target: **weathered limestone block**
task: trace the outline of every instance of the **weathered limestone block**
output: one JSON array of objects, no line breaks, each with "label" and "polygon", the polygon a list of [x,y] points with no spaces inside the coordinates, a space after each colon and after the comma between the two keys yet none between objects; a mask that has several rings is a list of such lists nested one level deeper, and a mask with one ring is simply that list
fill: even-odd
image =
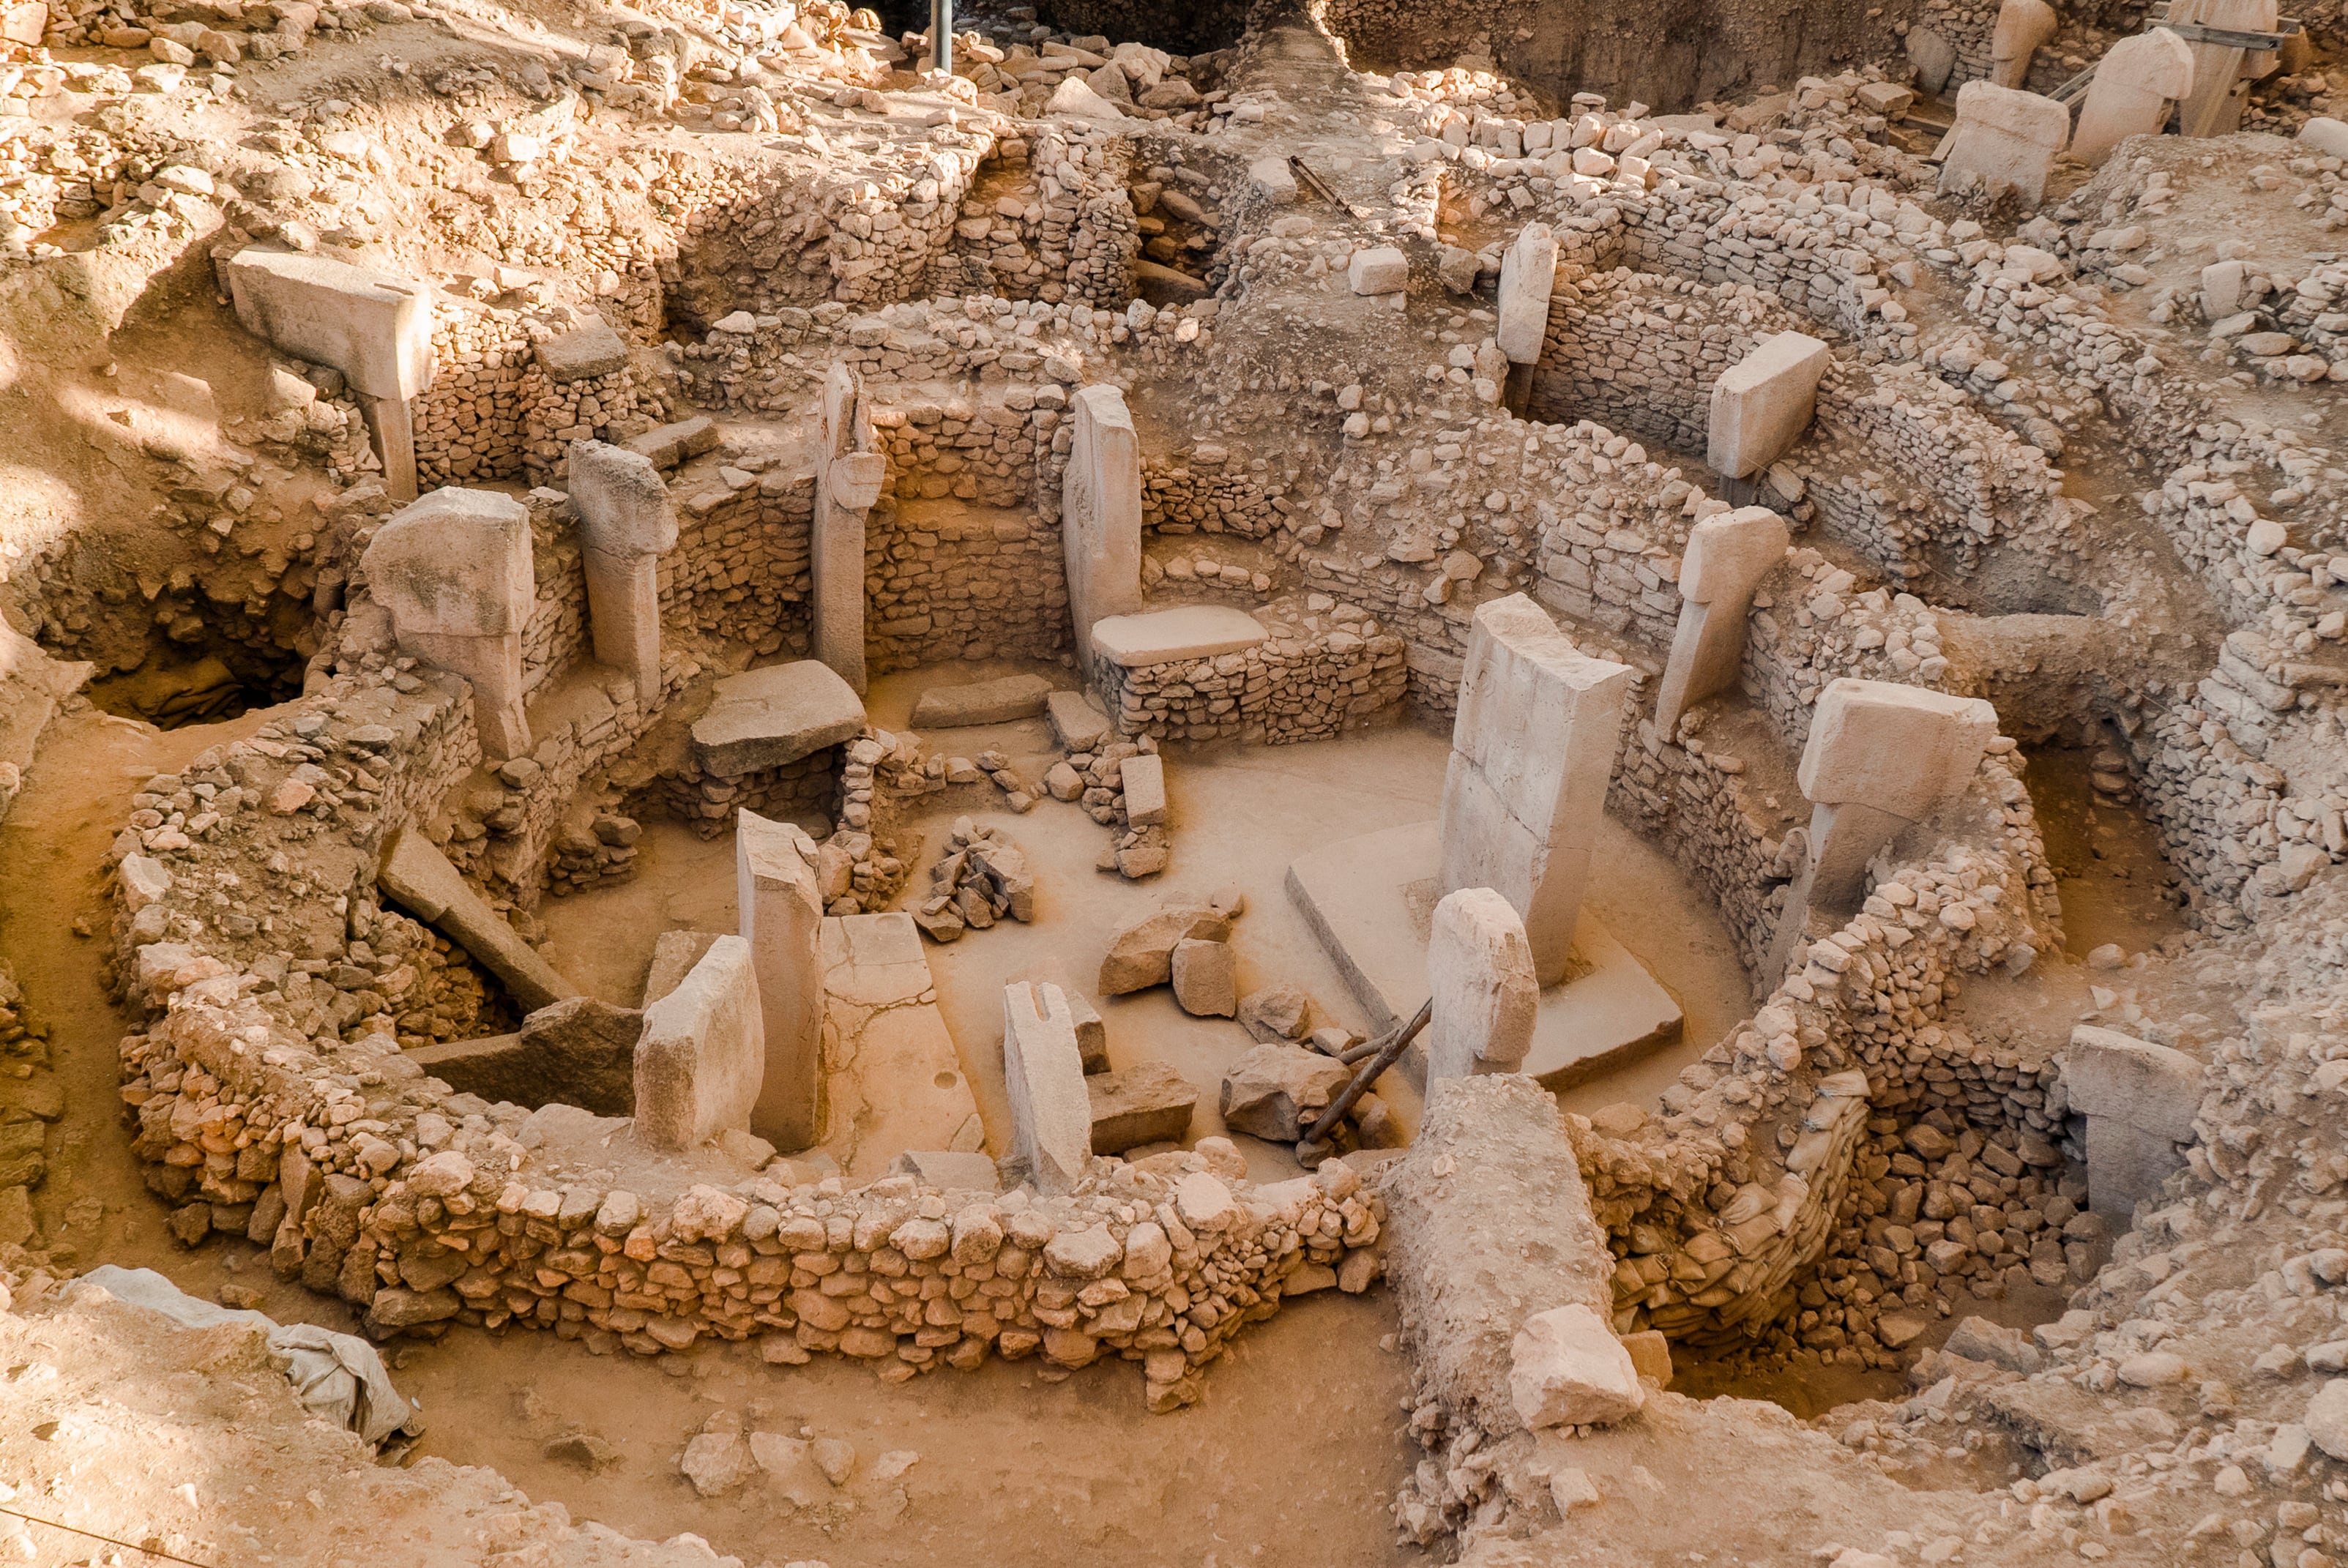
[{"label": "weathered limestone block", "polygon": [[2087,1119],[2089,1207],[2124,1227],[2131,1223],[2137,1202],[2160,1197],[2162,1181],[2184,1163],[2177,1145],[2191,1141],[2202,1093],[2202,1063],[2183,1052],[2098,1026],[2075,1025],[2063,1063],[2063,1080],[2071,1107]]},{"label": "weathered limestone block", "polygon": [[576,441],[570,447],[567,484],[580,527],[594,652],[598,661],[629,673],[642,702],[652,703],[661,692],[658,559],[677,543],[677,524],[667,491],[652,460],[640,454],[596,441]]},{"label": "weathered limestone block", "polygon": [[1748,612],[1758,584],[1783,559],[1790,536],[1785,520],[1767,507],[1747,507],[1697,521],[1691,528],[1680,571],[1681,610],[1658,700],[1654,723],[1669,736],[1688,707],[1735,683],[1743,657]]},{"label": "weathered limestone block", "polygon": [[1254,1047],[1227,1071],[1220,1087],[1219,1112],[1230,1129],[1276,1143],[1296,1143],[1351,1080],[1354,1070],[1331,1057],[1298,1045],[1275,1041]]},{"label": "weathered limestone block", "polygon": [[811,528],[812,614],[815,657],[839,673],[857,693],[866,690],[867,533],[870,512],[887,483],[887,458],[880,450],[860,378],[837,361],[829,371],[819,405],[816,446],[816,501]]},{"label": "weathered limestone block", "polygon": [[1038,674],[1014,674],[983,682],[927,688],[917,700],[909,721],[917,731],[1010,723],[1043,713],[1053,690],[1049,680]]},{"label": "weathered limestone block", "polygon": [[1180,904],[1163,908],[1113,933],[1099,972],[1097,989],[1103,996],[1117,996],[1170,981],[1171,959],[1176,945],[1186,938],[1222,941],[1231,934],[1231,917],[1204,904]]},{"label": "weathered limestone block", "polygon": [[1069,399],[1072,443],[1062,483],[1062,536],[1073,628],[1080,657],[1090,658],[1095,623],[1106,618],[1132,615],[1141,610],[1140,566],[1143,507],[1138,436],[1121,391],[1112,384],[1097,384],[1078,389]]},{"label": "weathered limestone block", "polygon": [[1433,914],[1427,963],[1433,1009],[1427,1031],[1427,1080],[1517,1071],[1529,1051],[1540,1003],[1540,988],[1521,920],[1507,900],[1492,889],[1478,887],[1456,890],[1438,902]]},{"label": "weathered limestone block", "polygon": [[819,952],[823,910],[816,867],[819,847],[804,831],[788,823],[769,820],[745,809],[736,818],[737,900],[741,938],[749,944],[758,989],[765,1061],[761,1090],[749,1129],[786,1151],[810,1147],[822,1138],[824,968]]},{"label": "weathered limestone block", "polygon": [[[1591,1214],[1588,1193],[1553,1097],[1526,1076],[1492,1075],[1430,1081],[1425,1118],[1406,1156],[1387,1170],[1381,1187],[1391,1214],[1386,1276],[1406,1320],[1416,1323],[1417,1364],[1427,1389],[1457,1419],[1471,1421],[1495,1439],[1525,1428],[1514,1397],[1514,1342],[1520,1328],[1537,1315],[1577,1304],[1612,1323],[1614,1259]],[[1545,1245],[1528,1249],[1524,1237],[1538,1234]]]},{"label": "weathered limestone block", "polygon": [[2099,166],[2122,141],[2134,135],[2157,135],[2167,121],[2171,102],[2185,98],[2193,89],[2194,60],[2191,46],[2169,29],[2157,27],[2119,40],[2104,56],[2088,88],[2070,145],[2073,155],[2089,166]]},{"label": "weathered limestone block", "polygon": [[1519,592],[1478,607],[1460,689],[1441,819],[1441,893],[1488,886],[1500,893],[1522,917],[1538,979],[1545,986],[1563,979],[1619,743],[1630,667],[1585,656],[1531,600]]},{"label": "weathered limestone block", "polygon": [[2019,88],[2024,85],[2034,53],[2056,30],[2060,19],[2045,0],[2002,0],[1992,32],[1992,69],[1989,80],[2000,87]]},{"label": "weathered limestone block", "polygon": [[435,845],[413,828],[396,831],[382,849],[376,885],[409,912],[454,940],[501,980],[519,1003],[533,1011],[580,993],[482,900]]},{"label": "weathered limestone block", "polygon": [[750,945],[740,937],[719,937],[675,989],[646,1008],[634,1061],[634,1124],[639,1136],[652,1147],[690,1150],[728,1130],[748,1130],[764,1074],[765,1053],[757,981]]},{"label": "weathered limestone block", "polygon": [[781,766],[855,737],[866,725],[865,705],[844,679],[820,661],[804,660],[749,671],[716,682],[710,708],[690,728],[696,761],[707,772],[726,778]]},{"label": "weathered limestone block", "polygon": [[1802,333],[1787,332],[1765,339],[1717,380],[1709,394],[1707,464],[1723,476],[1742,479],[1764,469],[1784,455],[1807,428],[1815,413],[1817,389],[1832,355],[1827,343]]},{"label": "weathered limestone block", "polygon": [[532,1011],[516,1034],[434,1043],[405,1052],[407,1059],[460,1092],[474,1093],[489,1102],[508,1101],[532,1108],[557,1102],[579,1107],[601,1116],[629,1116],[633,1111],[633,1051],[642,1032],[642,1013],[585,997],[573,997]]},{"label": "weathered limestone block", "polygon": [[1187,938],[1176,943],[1169,957],[1169,977],[1177,1001],[1185,1012],[1196,1017],[1232,1017],[1237,1007],[1236,955],[1227,941]]},{"label": "weathered limestone block", "polygon": [[493,492],[445,488],[406,506],[382,525],[362,556],[360,564],[372,597],[388,611],[399,648],[419,660],[459,675],[472,683],[475,717],[485,753],[499,760],[521,756],[531,745],[523,702],[522,636],[536,599],[528,509],[510,497]]},{"label": "weathered limestone block", "polygon": [[1014,982],[1004,988],[1004,1067],[1013,1118],[1013,1153],[1039,1193],[1053,1196],[1072,1190],[1086,1170],[1091,1149],[1092,1113],[1075,1027],[1066,999],[1056,985]]},{"label": "weathered limestone block", "polygon": [[1528,223],[1504,253],[1498,283],[1497,343],[1510,363],[1530,364],[1538,363],[1548,327],[1550,306],[1559,257],[1559,243],[1553,232],[1543,223]]},{"label": "weathered limestone block", "polygon": [[1965,83],[1959,90],[1956,118],[1939,181],[1941,191],[1952,190],[1966,177],[1977,175],[1993,186],[2013,187],[2030,205],[2040,201],[2054,159],[2069,139],[2070,123],[2068,108],[2050,98],[1977,80]]},{"label": "weathered limestone block", "polygon": [[1563,1425],[1612,1424],[1639,1411],[1644,1401],[1644,1391],[1630,1353],[1615,1336],[1608,1317],[1578,1301],[1538,1313],[1527,1319],[1511,1345],[1511,1402],[1526,1426],[1536,1430]]},{"label": "weathered limestone block", "polygon": [[1085,1079],[1091,1111],[1091,1152],[1100,1155],[1120,1154],[1141,1144],[1180,1141],[1187,1135],[1195,1110],[1199,1091],[1171,1064],[1151,1058],[1131,1067],[1092,1074]]}]

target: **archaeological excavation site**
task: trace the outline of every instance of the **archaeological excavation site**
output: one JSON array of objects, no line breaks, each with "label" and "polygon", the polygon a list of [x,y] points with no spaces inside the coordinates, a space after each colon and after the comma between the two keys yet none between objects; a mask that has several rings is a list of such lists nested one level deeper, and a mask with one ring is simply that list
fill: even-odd
[{"label": "archaeological excavation site", "polygon": [[100,1568],[1913,1568],[1931,1564],[2348,1565],[2348,13],[2320,0],[0,0],[0,1562]]}]

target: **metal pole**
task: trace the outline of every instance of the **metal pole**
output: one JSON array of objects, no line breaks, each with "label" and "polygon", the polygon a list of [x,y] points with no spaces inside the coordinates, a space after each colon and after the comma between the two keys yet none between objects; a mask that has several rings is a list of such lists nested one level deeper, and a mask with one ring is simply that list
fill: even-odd
[{"label": "metal pole", "polygon": [[935,71],[951,74],[953,68],[953,0],[932,0],[931,36],[932,67]]}]

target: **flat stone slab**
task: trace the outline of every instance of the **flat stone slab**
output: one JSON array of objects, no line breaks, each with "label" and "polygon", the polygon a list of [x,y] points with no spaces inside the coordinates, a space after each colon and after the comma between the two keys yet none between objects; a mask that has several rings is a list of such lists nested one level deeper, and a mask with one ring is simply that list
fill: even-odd
[{"label": "flat stone slab", "polygon": [[629,356],[628,344],[610,324],[598,321],[541,341],[536,347],[536,359],[551,382],[561,384],[615,373],[626,367]]},{"label": "flat stone slab", "polygon": [[1114,1155],[1145,1143],[1179,1142],[1187,1135],[1199,1096],[1199,1091],[1171,1065],[1153,1058],[1131,1067],[1087,1075],[1086,1081],[1091,1110],[1091,1147],[1095,1155]]},{"label": "flat stone slab", "polygon": [[722,435],[709,415],[696,415],[691,418],[656,427],[619,443],[624,447],[652,460],[657,467],[671,468],[690,458],[716,449]]},{"label": "flat stone slab", "polygon": [[722,777],[733,777],[796,762],[823,748],[852,739],[867,725],[864,703],[844,679],[819,661],[803,660],[746,671],[716,682],[711,705],[690,729],[696,759],[705,771]]},{"label": "flat stone slab", "polygon": [[1134,615],[1106,617],[1094,624],[1093,640],[1095,653],[1121,667],[1130,668],[1243,651],[1263,642],[1269,635],[1253,617],[1233,606],[1190,605]]},{"label": "flat stone slab", "polygon": [[1011,722],[1043,715],[1053,689],[1050,681],[1038,674],[1016,674],[983,682],[930,688],[922,692],[911,713],[911,725],[917,730],[969,726]]},{"label": "flat stone slab", "polygon": [[1055,733],[1064,749],[1073,753],[1092,751],[1107,741],[1112,726],[1106,713],[1084,692],[1070,691],[1053,691],[1045,699],[1046,711]]},{"label": "flat stone slab", "polygon": [[[1288,893],[1363,1006],[1374,1031],[1384,1031],[1412,1016],[1428,995],[1427,950],[1440,857],[1438,824],[1429,821],[1360,835],[1308,854],[1291,864],[1286,880]],[[1680,1036],[1684,1020],[1679,1006],[1641,963],[1585,910],[1578,921],[1567,978],[1542,990],[1532,1045],[1521,1069],[1552,1090],[1563,1089],[1617,1068]],[[1424,1078],[1424,1039],[1405,1056],[1406,1069],[1416,1078]]]},{"label": "flat stone slab", "polygon": [[411,913],[443,932],[499,977],[519,1004],[532,1013],[556,1001],[582,994],[483,901],[438,847],[417,832],[402,829],[385,846],[376,876],[379,886]]},{"label": "flat stone slab", "polygon": [[905,912],[824,918],[818,948],[825,976],[824,1039],[826,1126],[822,1145],[848,1177],[866,1181],[888,1173],[898,1156],[911,1151],[980,1152],[984,1133],[968,1078],[943,1019],[918,927]]}]

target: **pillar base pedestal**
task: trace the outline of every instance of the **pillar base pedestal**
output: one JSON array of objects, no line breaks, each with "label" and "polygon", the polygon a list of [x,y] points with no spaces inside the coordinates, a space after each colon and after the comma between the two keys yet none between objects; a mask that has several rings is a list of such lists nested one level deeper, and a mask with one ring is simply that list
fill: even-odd
[{"label": "pillar base pedestal", "polygon": [[[1440,862],[1439,824],[1432,820],[1356,836],[1292,861],[1286,877],[1287,891],[1364,1009],[1374,1030],[1388,1030],[1412,1016],[1428,995],[1426,956]],[[1642,964],[1585,909],[1578,922],[1567,979],[1542,990],[1531,1050],[1520,1069],[1551,1090],[1562,1090],[1615,1069],[1680,1036],[1684,1020],[1680,1007]],[[1424,1082],[1424,1045],[1415,1044],[1403,1062],[1410,1075]]]}]

